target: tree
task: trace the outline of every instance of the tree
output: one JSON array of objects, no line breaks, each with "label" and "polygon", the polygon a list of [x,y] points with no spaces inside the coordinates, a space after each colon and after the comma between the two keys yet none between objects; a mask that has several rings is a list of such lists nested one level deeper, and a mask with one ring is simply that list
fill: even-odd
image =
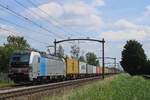
[{"label": "tree", "polygon": [[64,50],[62,46],[60,44],[58,48],[58,54],[57,52],[58,57],[62,58],[63,56],[64,58]]},{"label": "tree", "polygon": [[0,72],[2,69],[2,64],[3,64],[2,60],[3,56],[2,58],[3,54],[2,56],[3,52],[3,48],[4,47],[0,46]]},{"label": "tree", "polygon": [[94,53],[88,52],[86,55],[86,60],[88,64],[95,65],[95,66],[99,65],[99,60],[98,60],[96,55]]},{"label": "tree", "polygon": [[78,58],[79,57],[80,49],[77,45],[73,45],[72,47],[71,45],[71,51],[70,51],[73,58]]},{"label": "tree", "polygon": [[4,45],[4,46],[10,48],[15,49],[19,49],[20,50],[30,48],[30,46],[24,38],[25,37],[15,36],[8,36],[7,38],[7,42],[9,43],[5,44]]},{"label": "tree", "polygon": [[144,49],[143,49],[141,44],[135,40],[128,40],[130,41],[126,41],[128,42],[126,43],[122,52],[122,59],[121,59],[122,61],[120,62],[124,70],[132,75],[141,74],[142,74],[142,67],[144,68],[146,61],[147,63],[147,58],[144,52]]},{"label": "tree", "polygon": [[80,56],[79,59],[79,61],[85,62],[85,60],[84,56]]},{"label": "tree", "polygon": [[9,59],[12,54],[15,50],[23,50],[31,47],[29,45],[27,42],[23,37],[17,36],[8,36],[7,39],[7,43],[3,45],[5,46],[1,47],[0,48],[0,63],[1,67],[0,65],[0,71],[8,71],[8,67]]},{"label": "tree", "polygon": [[150,75],[150,60],[146,60],[148,61],[146,62],[144,67],[142,67],[142,72],[143,74],[147,74]]}]

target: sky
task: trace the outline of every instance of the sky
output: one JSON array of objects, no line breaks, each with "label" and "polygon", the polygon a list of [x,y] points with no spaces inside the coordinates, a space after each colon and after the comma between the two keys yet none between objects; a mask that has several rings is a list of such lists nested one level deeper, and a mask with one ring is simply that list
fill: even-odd
[{"label": "sky", "polygon": [[[71,38],[86,38],[88,37],[94,39],[100,39],[104,38],[106,42],[105,45],[105,56],[110,57],[116,57],[119,62],[121,59],[121,52],[127,40],[134,39],[138,41],[142,44],[146,54],[149,59],[150,57],[150,43],[149,45],[150,39],[150,0],[0,0],[0,45],[6,44],[6,39],[8,35],[24,36],[25,38],[32,47],[41,50],[46,51],[48,45],[53,45],[54,39],[59,40]],[[70,46],[73,44],[77,44],[80,48],[81,54],[85,54],[87,52],[96,52],[97,56],[101,56],[101,44],[93,42],[84,41],[69,42],[61,44],[65,50],[65,54],[69,54],[70,50]]]}]

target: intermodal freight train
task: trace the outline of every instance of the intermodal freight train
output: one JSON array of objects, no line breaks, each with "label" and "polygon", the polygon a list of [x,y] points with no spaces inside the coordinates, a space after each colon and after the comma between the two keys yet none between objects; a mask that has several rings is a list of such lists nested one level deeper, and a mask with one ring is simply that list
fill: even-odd
[{"label": "intermodal freight train", "polygon": [[[98,66],[96,66],[90,65],[84,62],[81,62],[76,59],[68,58],[61,58],[54,56],[48,55],[34,51],[18,51],[13,54],[10,59],[9,77],[15,82],[17,83],[22,82],[38,82],[50,80],[65,80],[89,77],[96,76],[98,76],[102,74],[102,68]],[[115,70],[110,70],[109,68],[105,68],[105,73],[114,73]]]}]

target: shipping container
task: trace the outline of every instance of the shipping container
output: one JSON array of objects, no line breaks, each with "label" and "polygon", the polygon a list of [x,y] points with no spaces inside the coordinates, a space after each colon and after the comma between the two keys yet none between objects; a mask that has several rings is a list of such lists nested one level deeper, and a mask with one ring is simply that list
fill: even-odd
[{"label": "shipping container", "polygon": [[93,74],[96,74],[96,66],[93,66]]},{"label": "shipping container", "polygon": [[63,76],[61,75],[65,76],[66,74],[66,70],[65,61],[64,61],[61,59],[54,57],[52,58],[46,59],[45,63],[46,61],[46,76]]},{"label": "shipping container", "polygon": [[110,73],[109,72],[109,69],[105,67],[104,72],[106,74]]},{"label": "shipping container", "polygon": [[78,74],[79,73],[78,60],[70,58],[67,58],[66,60],[66,64],[67,74]]},{"label": "shipping container", "polygon": [[100,67],[100,74],[102,74],[102,67]]},{"label": "shipping container", "polygon": [[112,73],[113,72],[112,69],[108,68],[108,73]]},{"label": "shipping container", "polygon": [[97,66],[96,69],[96,73],[99,74],[100,74],[100,66]]},{"label": "shipping container", "polygon": [[87,65],[87,74],[92,74],[93,72],[93,66],[88,64]]},{"label": "shipping container", "polygon": [[84,62],[79,62],[79,74],[86,74],[86,63]]}]

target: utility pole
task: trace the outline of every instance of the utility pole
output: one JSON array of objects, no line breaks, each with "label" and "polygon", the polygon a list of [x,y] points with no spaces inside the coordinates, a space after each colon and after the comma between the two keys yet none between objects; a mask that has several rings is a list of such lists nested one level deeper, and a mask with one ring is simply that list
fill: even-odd
[{"label": "utility pole", "polygon": [[104,71],[105,66],[104,59],[104,44],[105,42],[103,37],[102,42],[102,77],[104,80],[104,72],[105,70]]},{"label": "utility pole", "polygon": [[56,40],[55,38],[54,45],[54,54],[56,57],[56,50],[57,46],[56,43],[57,45]]},{"label": "utility pole", "polygon": [[114,58],[114,65],[116,69],[116,58]]}]

